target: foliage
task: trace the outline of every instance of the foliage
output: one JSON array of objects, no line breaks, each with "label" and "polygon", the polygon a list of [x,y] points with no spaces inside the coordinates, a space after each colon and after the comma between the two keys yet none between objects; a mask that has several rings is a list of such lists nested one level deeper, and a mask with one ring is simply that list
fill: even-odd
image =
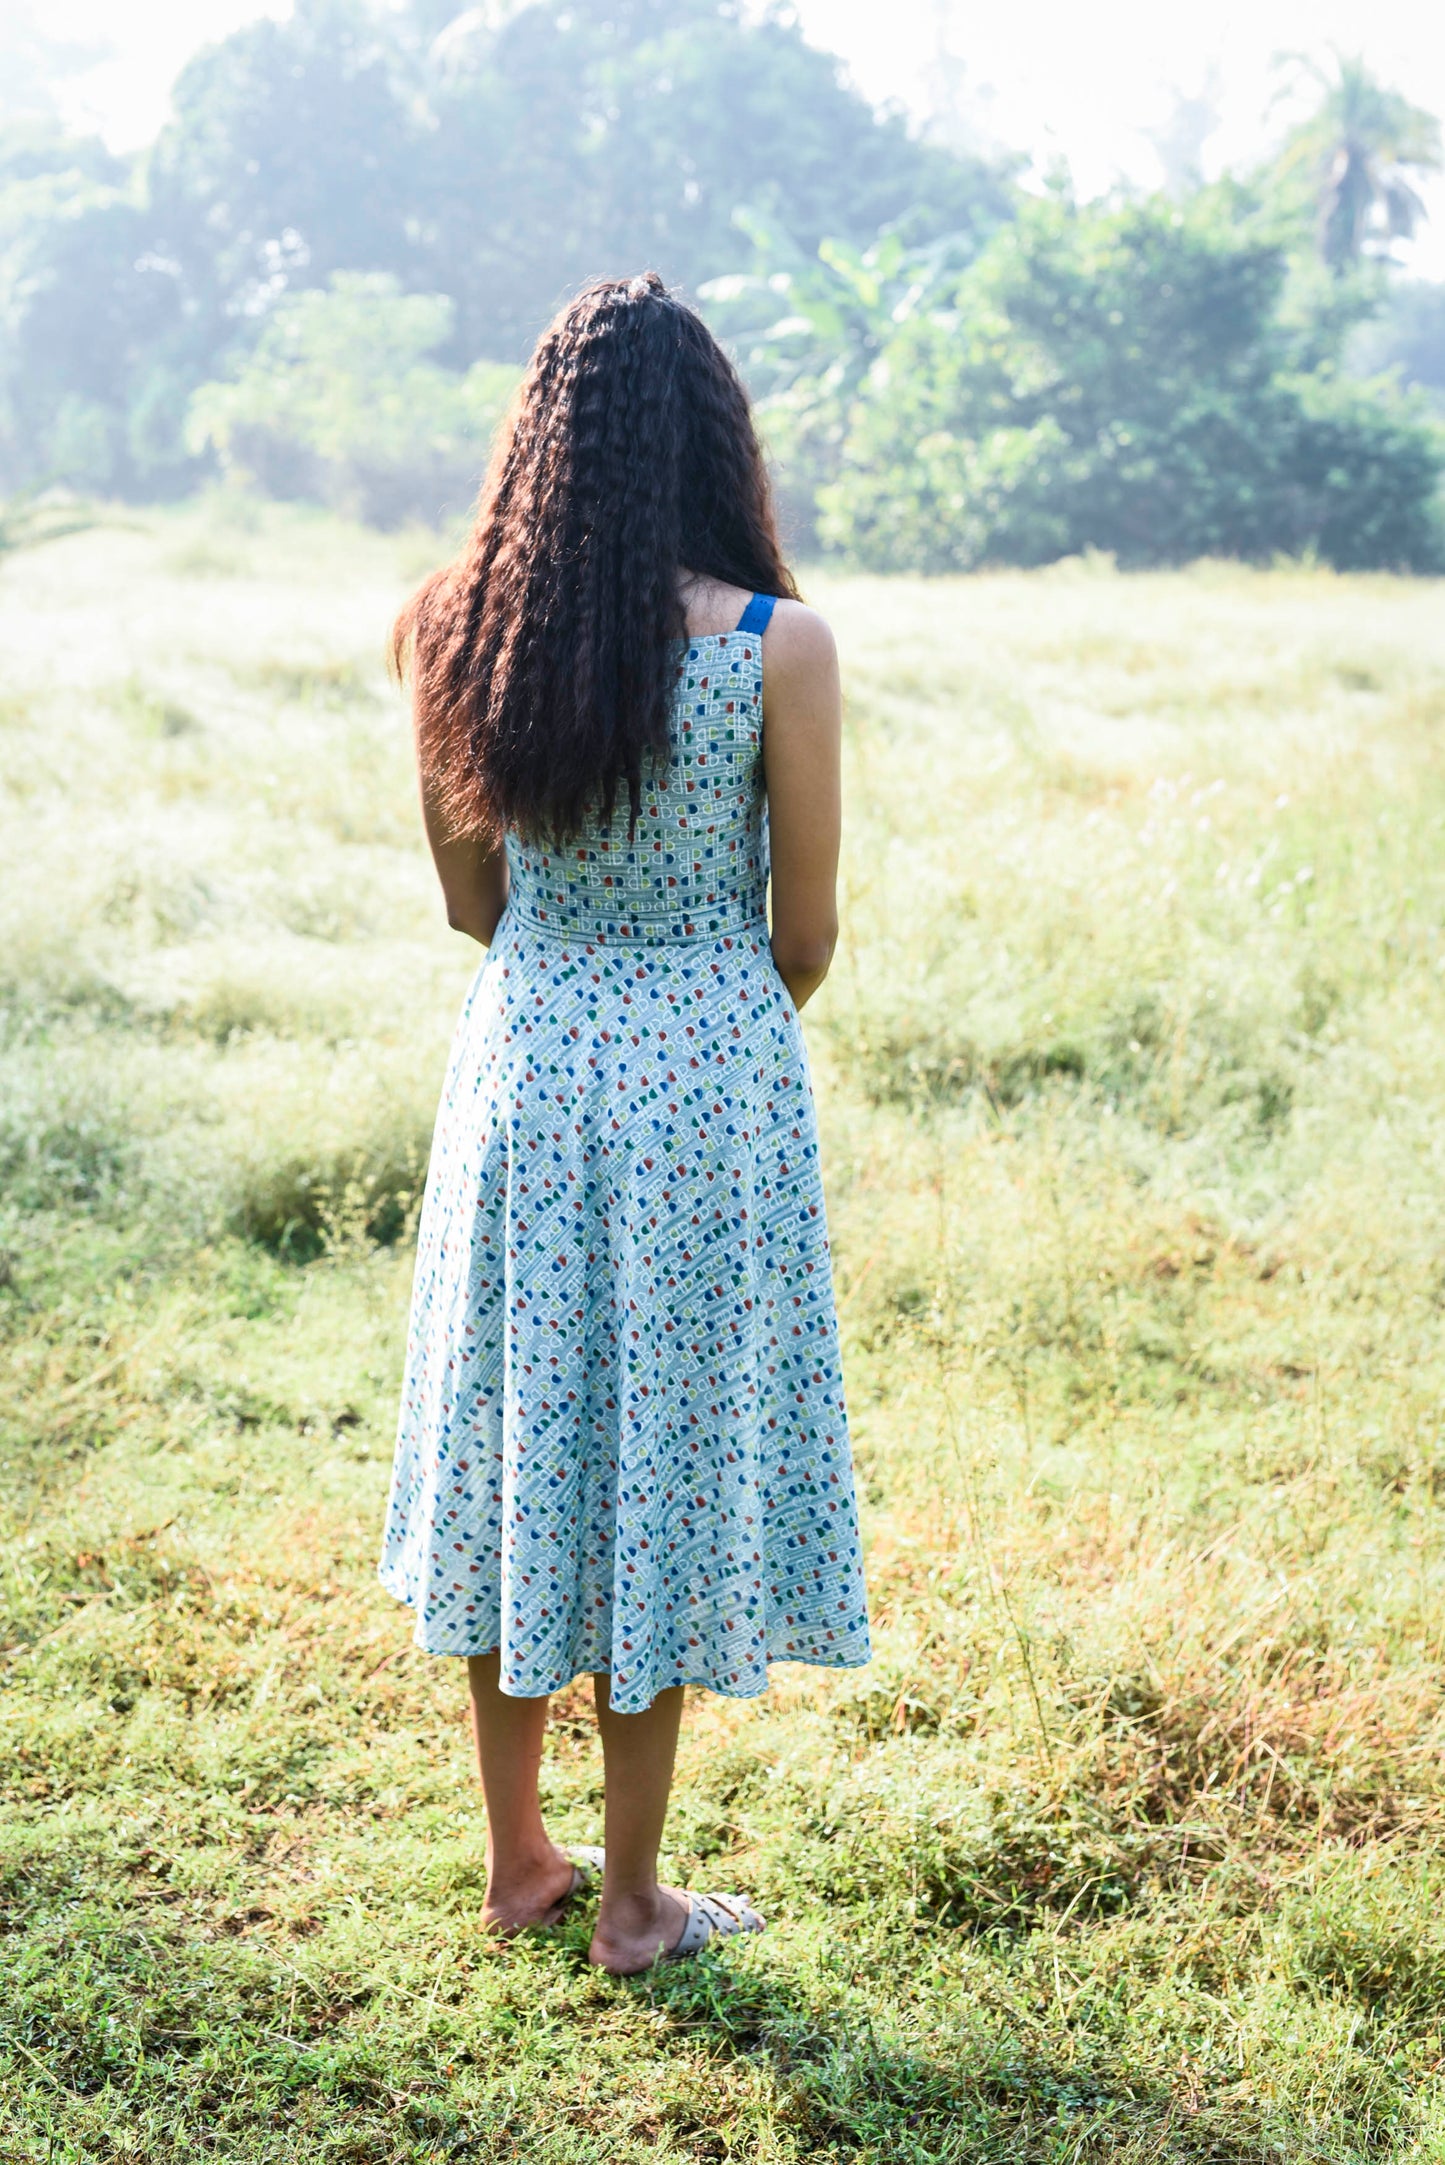
[{"label": "foliage", "polygon": [[415,255],[415,171],[423,131],[408,104],[406,75],[394,32],[381,13],[353,0],[302,0],[292,18],[254,21],[189,61],[172,92],[173,116],[157,140],[147,168],[148,194],[158,229],[174,235],[195,286],[212,289],[229,315],[255,315],[290,285],[321,285],[337,270],[370,270],[406,275]]},{"label": "foliage", "polygon": [[[379,631],[427,561],[419,541],[221,495],[13,557],[0,584],[7,677],[0,713],[0,1507],[6,1748],[0,1754],[0,2155],[242,2165],[433,2165],[441,2157],[567,2165],[862,2164],[1255,2165],[1435,2158],[1445,2137],[1445,1799],[1439,1617],[1445,1586],[1445,1170],[1438,1135],[1445,1043],[1445,647],[1438,591],[1415,582],[1221,566],[1124,578],[1097,564],[953,583],[819,578],[849,685],[843,933],[832,977],[807,1013],[878,1631],[874,1665],[852,1676],[778,1669],[765,1700],[689,1705],[668,1865],[685,1884],[749,1888],[771,1920],[757,1944],[631,1985],[588,1972],[586,1904],[558,1931],[500,1951],[475,1929],[485,1860],[456,1664],[423,1657],[373,1574],[405,1328],[411,1207],[470,952],[447,931],[423,852],[402,706],[382,675]],[[601,1767],[583,1690],[562,1695],[548,1746],[546,1810],[559,1837],[597,1837]]]},{"label": "foliage", "polygon": [[1396,370],[1403,382],[1429,391],[1438,410],[1445,406],[1445,282],[1411,281],[1393,284],[1372,320],[1362,326],[1351,341],[1350,362],[1355,371],[1366,375]]},{"label": "foliage", "polygon": [[1426,419],[1422,404],[1399,395],[1392,385],[1361,383],[1322,372],[1283,380],[1282,390],[1295,401],[1295,420],[1289,436],[1282,491],[1287,503],[1284,547],[1292,553],[1308,552],[1341,570],[1383,568],[1420,572],[1445,571],[1445,535],[1439,486],[1445,471],[1445,430]]},{"label": "foliage", "polygon": [[0,488],[50,477],[139,497],[178,493],[201,478],[183,437],[190,393],[242,363],[280,300],[346,272],[392,276],[408,291],[447,296],[453,308],[440,362],[463,372],[480,357],[517,363],[561,298],[597,271],[654,266],[688,287],[737,265],[736,209],[752,205],[810,252],[827,233],[862,242],[886,221],[904,219],[918,237],[956,228],[981,232],[1009,212],[1008,182],[994,167],[919,143],[845,85],[837,63],[777,12],[757,17],[734,0],[541,0],[500,13],[352,0],[304,0],[282,20],[254,21],[189,62],[173,89],[173,116],[145,157],[124,162],[47,124],[19,124],[0,139],[0,309],[10,334],[0,369]]},{"label": "foliage", "polygon": [[445,290],[457,292],[460,334],[477,350],[520,358],[561,297],[584,276],[652,267],[690,289],[739,266],[737,212],[751,213],[807,256],[828,236],[861,246],[889,221],[902,221],[916,241],[955,230],[979,237],[1011,212],[1005,175],[983,162],[913,141],[897,116],[879,116],[843,81],[837,59],[811,46],[781,11],[751,12],[732,0],[583,0],[582,6],[546,3],[516,10],[494,31],[474,12],[457,20],[429,56],[435,121],[424,215]]},{"label": "foliage", "polygon": [[1395,240],[1410,238],[1426,212],[1417,184],[1443,166],[1439,119],[1378,81],[1359,57],[1336,56],[1334,74],[1307,60],[1297,64],[1321,94],[1313,116],[1294,130],[1276,164],[1273,177],[1285,201],[1302,199],[1313,218],[1320,258],[1338,275],[1358,266],[1368,255],[1388,255]]},{"label": "foliage", "polygon": [[866,564],[942,571],[992,562],[1030,564],[1095,547],[1131,564],[1185,561],[1196,556],[1315,552],[1340,565],[1434,566],[1441,546],[1432,495],[1445,462],[1445,443],[1416,410],[1387,389],[1343,385],[1317,365],[1280,309],[1287,267],[1283,248],[1253,226],[1238,195],[1222,189],[1181,209],[1165,198],[1083,211],[1060,199],[1032,204],[956,283],[949,308],[918,311],[885,345],[854,406],[840,478],[822,491],[825,538]]},{"label": "foliage", "polygon": [[810,257],[782,229],[745,212],[736,221],[766,269],[708,281],[699,292],[715,329],[733,348],[755,398],[779,488],[784,529],[795,547],[815,543],[818,492],[837,473],[854,403],[864,380],[896,328],[940,296],[977,251],[975,234],[950,234],[924,245],[911,245],[897,226],[883,230],[866,249],[826,238]]},{"label": "foliage", "polygon": [[0,488],[15,489],[57,480],[76,486],[165,496],[191,478],[178,433],[183,390],[204,336],[186,298],[177,263],[156,247],[154,226],[132,180],[99,146],[46,129],[18,125],[0,138],[0,300],[8,333],[0,360]]},{"label": "foliage", "polygon": [[386,274],[336,273],[325,289],[302,292],[278,302],[233,381],[205,385],[192,397],[188,437],[194,451],[214,450],[223,469],[259,483],[273,497],[317,500],[383,527],[413,516],[437,523],[465,507],[485,462],[489,437],[514,387],[516,372],[503,364],[478,362],[462,377],[426,358],[448,343],[454,310],[446,296],[406,294]]},{"label": "foliage", "polygon": [[[190,492],[220,456],[271,486],[388,519],[460,504],[476,484],[475,461],[501,378],[474,374],[479,359],[516,366],[559,299],[596,271],[650,265],[701,296],[757,392],[793,548],[937,569],[1103,547],[1136,564],[1210,552],[1324,551],[1331,561],[1425,567],[1437,561],[1437,443],[1407,399],[1332,382],[1347,364],[1430,381],[1428,304],[1406,321],[1385,283],[1392,245],[1420,216],[1419,181],[1441,163],[1438,124],[1352,59],[1294,73],[1317,104],[1251,188],[1200,190],[1181,169],[1182,200],[1069,211],[1061,202],[1030,207],[1015,233],[1017,161],[941,149],[865,103],[786,11],[732,0],[548,0],[459,10],[452,0],[302,0],[283,20],[256,19],[192,60],[175,85],[172,117],[145,155],[123,160],[42,115],[0,127],[0,492],[50,485],[157,500]],[[363,445],[362,342],[349,357],[336,415],[326,413],[313,381],[363,289],[372,308],[446,304],[435,341],[395,366],[378,331],[385,449]],[[291,339],[320,339],[305,395]],[[263,410],[286,381],[284,429]]]}]

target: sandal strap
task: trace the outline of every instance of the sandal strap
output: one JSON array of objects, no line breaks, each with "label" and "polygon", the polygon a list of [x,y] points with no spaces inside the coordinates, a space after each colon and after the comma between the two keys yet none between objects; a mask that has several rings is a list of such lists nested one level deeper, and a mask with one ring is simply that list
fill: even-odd
[{"label": "sandal strap", "polygon": [[696,1954],[715,1936],[721,1939],[764,1929],[764,1920],[751,1906],[745,1897],[733,1895],[687,1893],[689,1913],[680,1938],[662,1959],[669,1962],[683,1960]]}]

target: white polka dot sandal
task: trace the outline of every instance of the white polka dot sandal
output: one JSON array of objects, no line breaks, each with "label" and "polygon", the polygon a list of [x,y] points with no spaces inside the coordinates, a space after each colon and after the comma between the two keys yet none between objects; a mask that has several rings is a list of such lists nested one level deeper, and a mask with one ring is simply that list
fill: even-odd
[{"label": "white polka dot sandal", "polygon": [[683,1893],[689,1913],[678,1941],[659,1956],[662,1963],[677,1962],[696,1955],[714,1938],[722,1939],[763,1930],[766,1922],[744,1897],[735,1895]]}]

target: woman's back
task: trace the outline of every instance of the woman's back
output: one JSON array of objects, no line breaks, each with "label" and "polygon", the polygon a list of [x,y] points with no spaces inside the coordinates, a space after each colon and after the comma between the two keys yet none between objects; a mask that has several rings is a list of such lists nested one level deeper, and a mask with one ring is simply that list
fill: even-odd
[{"label": "woman's back", "polygon": [[627,805],[617,806],[609,823],[596,820],[561,848],[507,836],[511,913],[521,922],[579,938],[677,942],[707,939],[765,924],[767,861],[762,749],[762,638],[774,606],[770,597],[753,596],[736,630],[690,638],[673,711],[671,756],[666,765],[652,760],[644,773],[641,806],[631,833]]}]

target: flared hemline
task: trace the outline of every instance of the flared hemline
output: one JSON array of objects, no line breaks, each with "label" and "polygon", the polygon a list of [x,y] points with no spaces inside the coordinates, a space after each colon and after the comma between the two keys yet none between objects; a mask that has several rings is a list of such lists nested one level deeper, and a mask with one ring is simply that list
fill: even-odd
[{"label": "flared hemline", "polygon": [[[771,1685],[771,1669],[781,1665],[839,1670],[859,1670],[869,1665],[873,1657],[871,1645],[861,1654],[800,1653],[793,1651],[763,1654],[763,1680],[746,1688],[719,1683],[707,1674],[682,1673],[654,1686],[651,1696],[640,1706],[614,1706],[613,1711],[625,1714],[647,1712],[660,1692],[680,1687],[704,1689],[719,1697],[744,1701],[764,1696]],[[544,1698],[565,1690],[584,1676],[612,1675],[611,1668],[583,1665],[533,1690],[517,1693],[498,1680],[502,1695],[519,1699]],[[480,1659],[501,1649],[501,1641],[494,1638],[490,1644],[461,1647],[428,1646],[419,1614],[412,1642],[419,1650],[437,1658]],[[417,1614],[417,1601],[391,1583],[382,1569],[377,1574],[384,1589],[402,1605]]]}]

